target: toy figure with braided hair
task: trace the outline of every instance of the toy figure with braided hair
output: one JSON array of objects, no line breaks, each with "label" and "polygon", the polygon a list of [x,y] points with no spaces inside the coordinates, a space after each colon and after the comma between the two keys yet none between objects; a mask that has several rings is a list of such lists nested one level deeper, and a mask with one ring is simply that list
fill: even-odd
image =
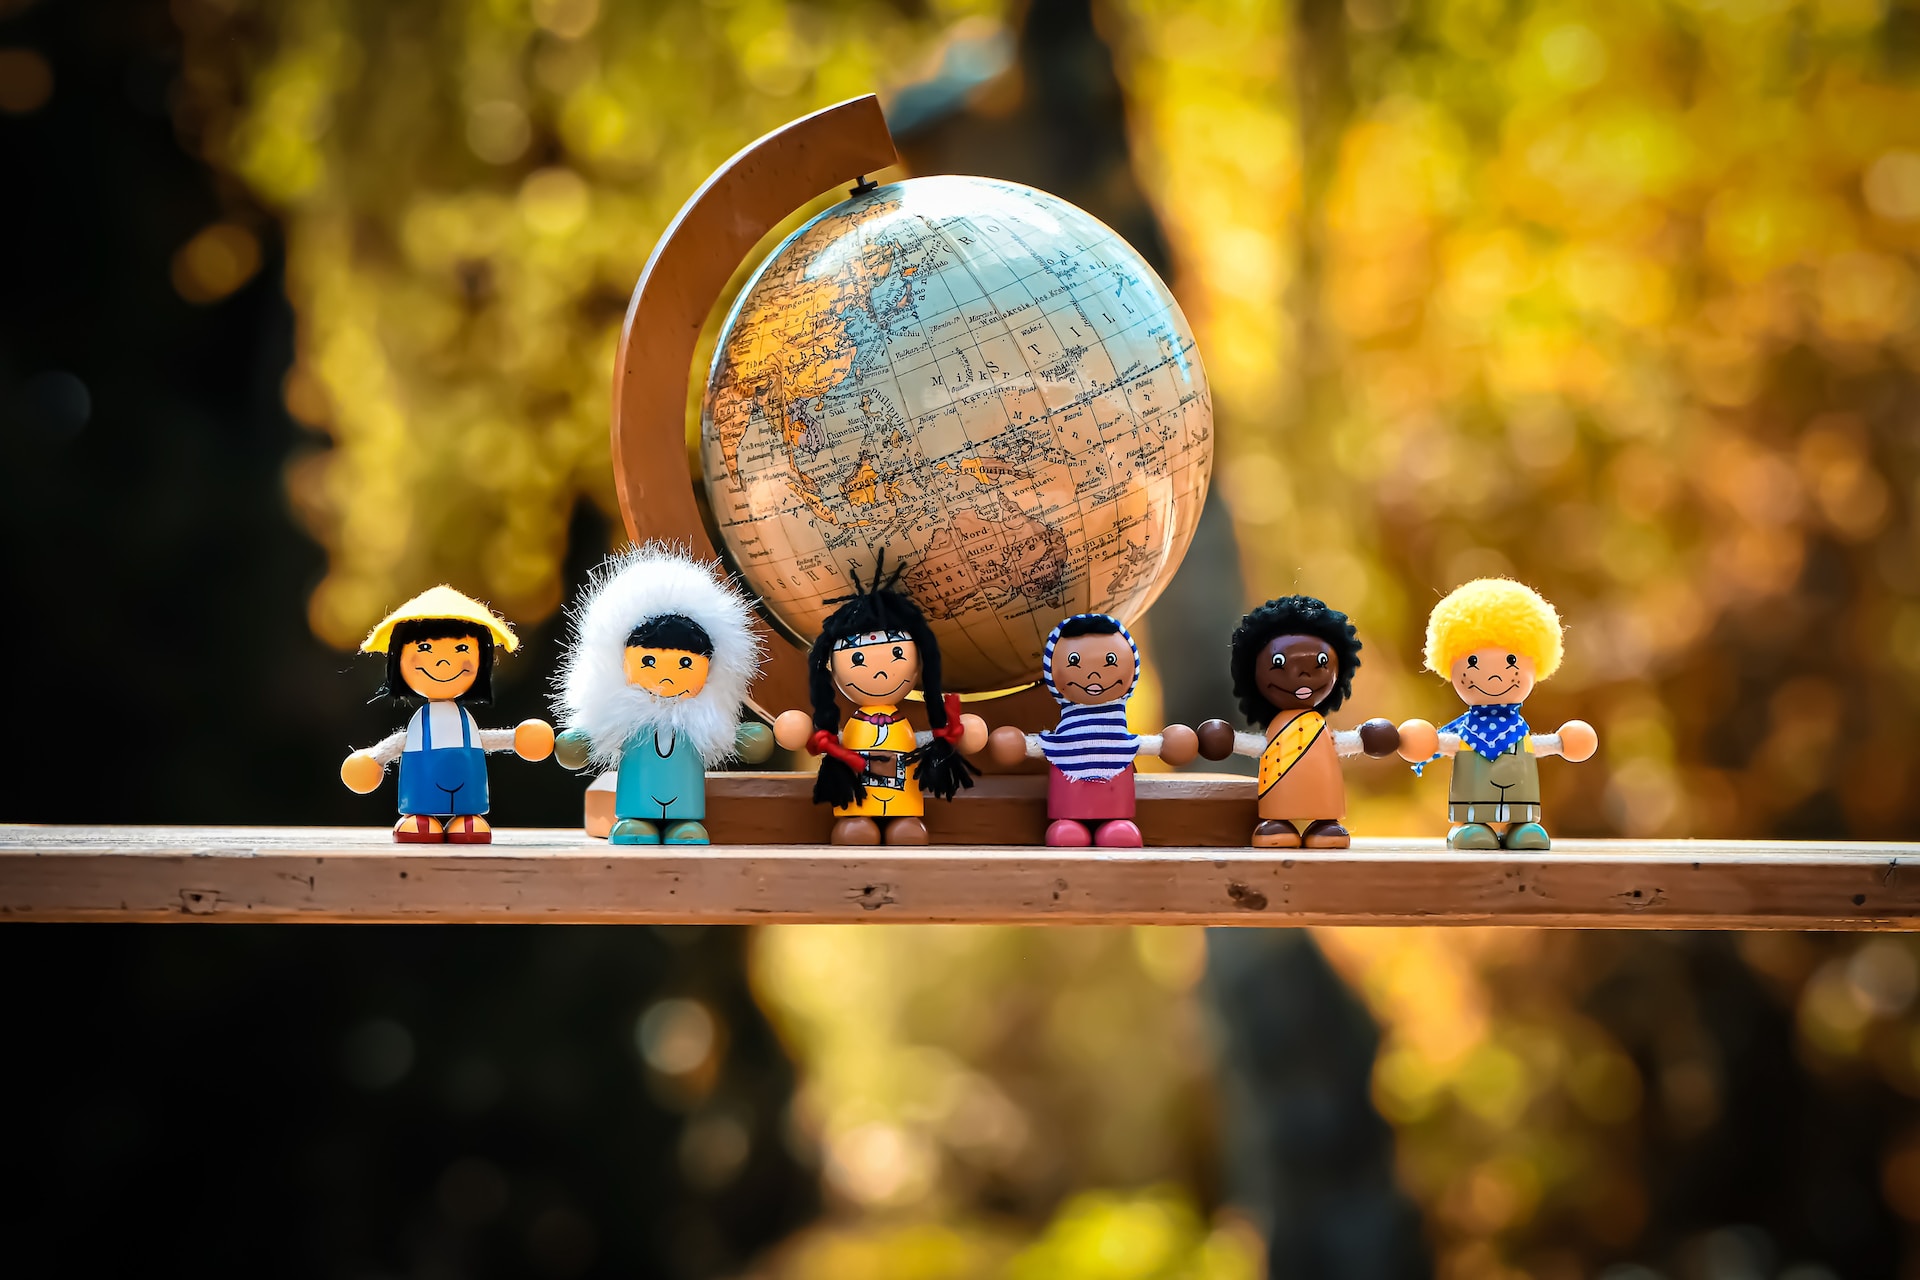
[{"label": "toy figure with braided hair", "polygon": [[1597,733],[1585,721],[1569,720],[1554,734],[1532,734],[1520,707],[1537,682],[1549,678],[1560,664],[1563,649],[1562,626],[1554,607],[1530,587],[1507,579],[1479,579],[1460,586],[1434,606],[1427,625],[1425,666],[1450,683],[1468,710],[1440,728],[1416,718],[1399,725],[1400,755],[1413,763],[1416,774],[1444,756],[1453,760],[1447,812],[1452,828],[1447,842],[1450,849],[1545,851],[1552,845],[1543,825],[1537,760],[1555,754],[1575,763],[1586,760],[1598,749]]},{"label": "toy figure with braided hair", "polygon": [[1262,733],[1234,733],[1227,722],[1213,719],[1199,726],[1200,754],[1215,761],[1235,752],[1258,759],[1258,822],[1250,840],[1255,848],[1349,848],[1350,834],[1340,823],[1347,807],[1341,758],[1363,753],[1376,758],[1392,754],[1400,740],[1394,724],[1383,719],[1370,720],[1352,731],[1334,731],[1325,719],[1349,697],[1362,646],[1348,616],[1313,597],[1298,595],[1269,601],[1247,614],[1232,636],[1230,662],[1234,691],[1247,722]]},{"label": "toy figure with braided hair", "polygon": [[[922,612],[897,586],[903,565],[884,575],[882,553],[865,588],[853,573],[854,595],[831,601],[841,606],[826,618],[809,654],[811,713],[790,709],[775,720],[775,738],[782,747],[822,756],[813,793],[815,802],[832,805],[836,820],[829,839],[837,845],[927,844],[923,791],[948,800],[972,783],[973,769],[963,757],[985,747],[988,729],[978,716],[961,714],[959,697],[942,692],[940,651]],[[922,689],[931,733],[914,734],[899,704],[918,682]],[[843,725],[836,694],[856,708]]]}]

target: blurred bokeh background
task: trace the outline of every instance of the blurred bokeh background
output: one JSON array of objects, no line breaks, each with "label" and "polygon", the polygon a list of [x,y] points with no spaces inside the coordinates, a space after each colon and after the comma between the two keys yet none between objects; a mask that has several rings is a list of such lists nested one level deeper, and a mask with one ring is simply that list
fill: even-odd
[{"label": "blurred bokeh background", "polygon": [[[1177,585],[1142,625],[1159,709],[1189,722],[1227,709],[1223,637],[1248,603],[1306,589],[1355,615],[1367,644],[1353,715],[1452,715],[1443,686],[1415,671],[1427,605],[1464,577],[1510,572],[1540,586],[1570,622],[1568,665],[1533,701],[1535,719],[1589,718],[1604,740],[1594,762],[1543,770],[1554,831],[1569,834],[1911,838],[1920,833],[1920,7],[1895,0],[1647,0],[1604,6],[1500,0],[840,0],[0,0],[0,499],[11,737],[0,815],[8,821],[379,823],[385,810],[337,785],[339,756],[392,727],[351,644],[390,603],[443,578],[494,601],[530,640],[498,676],[502,723],[541,710],[560,604],[619,535],[605,439],[612,352],[626,298],[661,227],[715,163],[789,117],[862,91],[881,93],[910,171],[992,173],[1057,191],[1119,229],[1168,277],[1201,338],[1220,426],[1216,491]],[[40,1274],[153,1269],[338,1276],[1389,1277],[1806,1280],[1920,1274],[1920,950],[1904,938],[1497,931],[72,929],[4,928],[9,1261]],[[1437,833],[1440,798],[1396,766],[1354,768],[1359,829]],[[495,771],[499,822],[577,822],[579,782],[509,760]]]}]

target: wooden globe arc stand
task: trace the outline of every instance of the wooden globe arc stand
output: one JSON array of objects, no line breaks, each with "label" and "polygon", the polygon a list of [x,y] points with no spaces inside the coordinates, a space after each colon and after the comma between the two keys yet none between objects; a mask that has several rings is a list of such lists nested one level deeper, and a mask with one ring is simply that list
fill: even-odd
[{"label": "wooden globe arc stand", "polygon": [[[696,558],[713,559],[716,553],[695,503],[690,477],[683,468],[686,391],[701,328],[731,276],[748,253],[777,225],[820,193],[900,162],[877,97],[866,95],[825,108],[774,130],[734,154],[688,199],[656,244],[633,293],[620,337],[613,384],[611,446],[617,496],[628,536],[636,545],[652,539],[685,545]],[[769,659],[749,695],[753,707],[769,719],[786,708],[807,706],[805,655],[763,627]],[[1048,723],[1055,706],[1042,690],[1031,688],[991,699],[994,722],[1034,730]],[[908,712],[924,728],[924,715],[917,703]]]}]

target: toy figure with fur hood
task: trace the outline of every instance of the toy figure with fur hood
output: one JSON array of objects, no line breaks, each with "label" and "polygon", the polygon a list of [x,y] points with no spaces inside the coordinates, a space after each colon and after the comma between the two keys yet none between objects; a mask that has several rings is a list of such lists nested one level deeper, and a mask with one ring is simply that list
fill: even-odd
[{"label": "toy figure with fur hood", "polygon": [[1047,845],[1058,847],[1139,847],[1144,843],[1135,819],[1135,757],[1143,751],[1178,766],[1194,759],[1199,745],[1195,732],[1186,725],[1169,724],[1158,735],[1136,735],[1128,729],[1126,705],[1139,679],[1140,659],[1136,644],[1124,625],[1110,615],[1092,613],[1073,615],[1054,626],[1042,649],[1042,682],[1061,707],[1060,723],[1051,731],[1029,736],[1009,725],[994,730],[989,738],[989,756],[999,765],[1009,768],[1025,758],[1046,758],[1049,776]]},{"label": "toy figure with fur hood", "polygon": [[388,764],[399,761],[399,821],[393,830],[396,842],[482,844],[491,842],[486,753],[511,750],[528,760],[543,760],[554,748],[553,730],[543,720],[531,719],[510,730],[482,730],[466,708],[490,702],[495,647],[512,652],[519,644],[509,626],[479,602],[443,584],[420,594],[383,619],[364,640],[360,651],[386,656],[386,681],[379,693],[400,706],[417,708],[407,726],[370,748],[350,754],[341,767],[342,782],[356,792],[369,793],[379,785]]},{"label": "toy figure with fur hood", "polygon": [[705,771],[733,757],[758,763],[771,753],[771,735],[763,724],[741,721],[741,709],[763,656],[746,598],[717,571],[656,543],[615,556],[595,572],[572,613],[573,633],[558,678],[558,708],[564,727],[558,742],[558,760],[571,769],[590,763],[616,771],[615,820],[608,841],[620,845],[706,845]]},{"label": "toy figure with fur hood", "polygon": [[1247,722],[1261,733],[1234,733],[1227,722],[1213,719],[1200,726],[1201,753],[1211,760],[1237,753],[1258,759],[1258,821],[1251,842],[1260,848],[1347,848],[1352,840],[1341,822],[1347,808],[1341,757],[1391,755],[1400,739],[1392,722],[1369,719],[1356,730],[1334,731],[1325,719],[1349,697],[1362,646],[1349,617],[1313,597],[1298,595],[1269,601],[1247,614],[1232,636],[1230,661],[1234,691]]},{"label": "toy figure with fur hood", "polygon": [[[833,844],[927,844],[923,790],[947,800],[972,783],[973,769],[962,757],[986,746],[987,726],[978,716],[961,714],[959,698],[941,690],[941,653],[922,612],[897,586],[902,567],[883,579],[883,552],[870,583],[863,588],[854,574],[854,595],[827,602],[841,605],[826,618],[809,654],[811,712],[791,710],[776,718],[775,737],[782,747],[822,756],[814,790],[815,803],[831,804],[837,819],[829,837]],[[899,706],[917,682],[921,686],[931,732],[916,735]],[[856,708],[843,726],[836,695]]]},{"label": "toy figure with fur hood", "polygon": [[1551,844],[1542,823],[1537,759],[1556,754],[1576,763],[1590,758],[1597,748],[1597,733],[1582,720],[1567,721],[1555,734],[1531,734],[1520,707],[1537,682],[1552,675],[1562,658],[1562,627],[1554,607],[1528,586],[1500,578],[1467,582],[1440,601],[1429,617],[1425,649],[1426,668],[1450,682],[1468,710],[1437,730],[1429,721],[1414,719],[1399,725],[1401,756],[1413,762],[1416,774],[1441,757],[1452,757],[1448,820],[1454,825],[1446,843],[1453,849],[1547,850]]}]

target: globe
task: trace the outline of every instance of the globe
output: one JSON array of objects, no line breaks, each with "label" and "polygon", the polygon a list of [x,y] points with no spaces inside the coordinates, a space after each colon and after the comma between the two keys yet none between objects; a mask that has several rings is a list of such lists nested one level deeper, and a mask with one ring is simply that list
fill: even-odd
[{"label": "globe", "polygon": [[1191,330],[1169,290],[1137,252],[1099,220],[1057,197],[1009,182],[942,175],[871,188],[817,215],[775,249],[745,287],[723,324],[701,408],[704,487],[726,553],[780,625],[808,643],[834,604],[883,563],[926,614],[942,650],[946,687],[968,693],[1007,689],[1038,679],[1044,637],[1063,615],[1092,610],[1135,620],[1162,591],[1190,543],[1211,476],[1212,422],[1209,389]]}]

